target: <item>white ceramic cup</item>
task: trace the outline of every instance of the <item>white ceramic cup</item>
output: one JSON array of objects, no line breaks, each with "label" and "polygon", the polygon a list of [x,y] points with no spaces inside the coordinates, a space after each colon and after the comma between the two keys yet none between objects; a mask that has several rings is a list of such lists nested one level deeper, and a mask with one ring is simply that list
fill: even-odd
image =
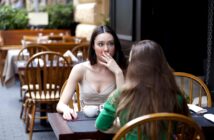
[{"label": "white ceramic cup", "polygon": [[91,105],[87,105],[83,107],[83,113],[88,117],[96,117],[98,115],[99,111],[99,107],[97,106]]}]

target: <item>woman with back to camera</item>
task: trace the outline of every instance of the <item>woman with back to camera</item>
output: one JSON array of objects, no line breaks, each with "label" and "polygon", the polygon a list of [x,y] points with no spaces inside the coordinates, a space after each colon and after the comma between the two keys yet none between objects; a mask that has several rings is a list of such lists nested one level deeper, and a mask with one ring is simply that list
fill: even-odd
[{"label": "woman with back to camera", "polygon": [[69,76],[67,83],[63,92],[60,98],[60,100],[57,106],[57,111],[63,113],[63,118],[67,120],[71,120],[77,118],[77,114],[73,109],[68,106],[69,100],[71,100],[74,94],[76,85],[79,83],[80,87],[80,98],[82,107],[85,105],[95,105],[99,106],[99,105],[104,103],[112,91],[124,84],[124,80],[123,71],[126,67],[126,60],[122,51],[120,43],[114,31],[110,27],[106,26],[98,26],[94,31],[91,37],[89,51],[89,61],[78,64],[74,66]]},{"label": "woman with back to camera", "polygon": [[[96,121],[96,126],[100,131],[105,131],[112,127],[114,121],[116,117],[119,117],[121,127],[125,125],[129,121],[140,116],[153,113],[164,112],[170,112],[188,115],[188,108],[185,100],[176,84],[173,74],[171,70],[168,65],[163,52],[161,46],[155,42],[150,40],[143,40],[133,45],[130,52],[129,63],[127,70],[126,79],[124,86],[114,91],[104,104],[104,109],[99,115]],[[129,140],[137,139],[137,136],[131,134],[126,137]]]}]

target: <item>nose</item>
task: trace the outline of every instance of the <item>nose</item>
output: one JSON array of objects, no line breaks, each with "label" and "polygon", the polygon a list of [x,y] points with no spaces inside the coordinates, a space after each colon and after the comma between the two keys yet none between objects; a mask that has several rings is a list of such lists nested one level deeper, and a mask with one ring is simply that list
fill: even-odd
[{"label": "nose", "polygon": [[104,47],[104,51],[107,52],[109,51],[109,49],[108,45],[105,45]]}]

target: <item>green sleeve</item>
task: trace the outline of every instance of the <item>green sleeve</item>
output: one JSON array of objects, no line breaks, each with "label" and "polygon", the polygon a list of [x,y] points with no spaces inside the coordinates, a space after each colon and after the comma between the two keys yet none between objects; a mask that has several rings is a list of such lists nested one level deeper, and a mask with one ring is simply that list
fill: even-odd
[{"label": "green sleeve", "polygon": [[95,124],[97,129],[103,131],[105,131],[112,127],[114,121],[116,117],[117,100],[117,96],[118,97],[120,93],[119,94],[119,90],[116,90],[113,94],[113,95],[108,98],[104,105],[104,107],[102,111],[97,118]]},{"label": "green sleeve", "polygon": [[183,99],[181,95],[177,94],[177,97],[180,108],[182,108],[183,103]]}]

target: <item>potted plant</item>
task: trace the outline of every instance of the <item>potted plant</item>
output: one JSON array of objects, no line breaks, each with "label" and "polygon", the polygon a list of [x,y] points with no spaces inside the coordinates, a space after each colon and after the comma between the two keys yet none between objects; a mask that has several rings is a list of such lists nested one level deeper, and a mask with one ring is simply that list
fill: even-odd
[{"label": "potted plant", "polygon": [[46,11],[48,12],[49,18],[49,25],[48,23],[47,28],[54,29],[70,29],[72,34],[74,34],[74,31],[77,23],[75,23],[73,18],[74,8],[72,3],[68,3],[70,4],[62,5],[64,4],[53,5],[47,6]]},{"label": "potted plant", "polygon": [[28,28],[28,20],[27,11],[24,9],[15,9],[10,6],[0,6],[0,30],[18,29],[24,29]]}]

